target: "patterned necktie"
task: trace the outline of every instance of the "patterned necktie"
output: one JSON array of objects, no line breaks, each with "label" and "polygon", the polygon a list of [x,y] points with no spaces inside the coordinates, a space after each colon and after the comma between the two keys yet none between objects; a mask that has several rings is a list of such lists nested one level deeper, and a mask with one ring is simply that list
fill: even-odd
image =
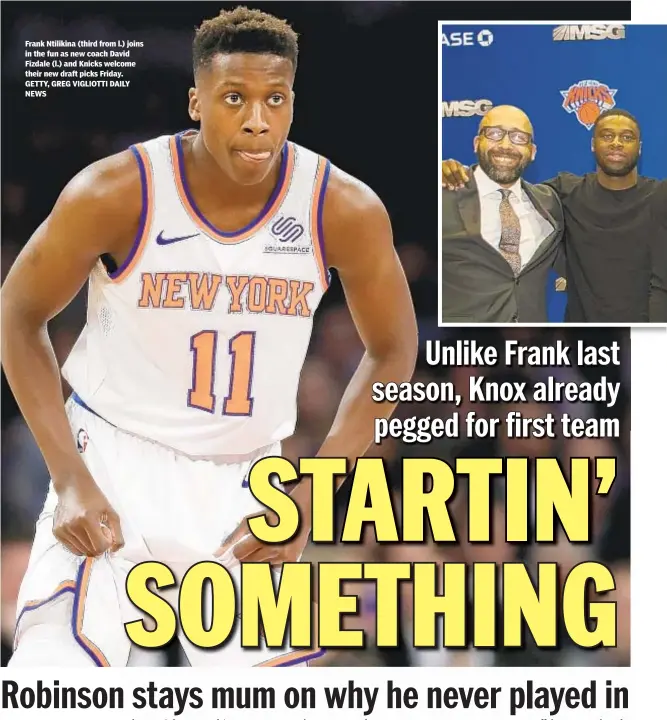
[{"label": "patterned necktie", "polygon": [[502,199],[500,204],[501,234],[499,249],[501,253],[507,261],[512,269],[515,276],[518,275],[521,269],[521,260],[519,252],[519,244],[521,232],[520,222],[514,210],[511,205],[509,197],[512,191],[508,189],[501,189]]}]

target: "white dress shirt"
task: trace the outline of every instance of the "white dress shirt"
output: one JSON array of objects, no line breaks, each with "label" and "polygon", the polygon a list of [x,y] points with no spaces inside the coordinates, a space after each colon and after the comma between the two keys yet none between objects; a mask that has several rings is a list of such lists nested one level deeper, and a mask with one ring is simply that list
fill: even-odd
[{"label": "white dress shirt", "polygon": [[[521,259],[522,269],[528,263],[543,240],[553,232],[554,228],[536,209],[521,186],[521,180],[519,179],[509,188],[510,192],[509,200],[520,222],[521,232],[519,251]],[[479,194],[481,226],[481,236],[499,252],[501,232],[500,204],[502,200],[501,186],[489,178],[479,166],[473,171]]]}]

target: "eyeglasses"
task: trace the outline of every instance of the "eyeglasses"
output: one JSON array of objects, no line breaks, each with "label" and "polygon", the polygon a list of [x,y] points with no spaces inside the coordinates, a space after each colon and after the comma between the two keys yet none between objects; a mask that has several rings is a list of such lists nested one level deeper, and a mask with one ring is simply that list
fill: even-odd
[{"label": "eyeglasses", "polygon": [[488,126],[481,129],[480,134],[489,140],[496,142],[500,142],[508,135],[511,143],[515,145],[527,145],[531,143],[532,139],[532,134],[517,130],[506,130],[500,127],[488,127]]}]

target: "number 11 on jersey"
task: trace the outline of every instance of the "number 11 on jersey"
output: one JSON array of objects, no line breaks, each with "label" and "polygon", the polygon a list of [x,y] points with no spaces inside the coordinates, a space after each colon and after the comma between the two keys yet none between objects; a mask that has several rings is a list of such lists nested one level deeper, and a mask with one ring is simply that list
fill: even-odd
[{"label": "number 11 on jersey", "polygon": [[[229,342],[229,352],[231,356],[231,366],[229,382],[229,390],[223,401],[222,414],[234,416],[248,416],[252,414],[253,400],[251,396],[255,341],[255,331],[239,332]],[[188,406],[212,413],[215,413],[216,397],[214,390],[215,382],[215,367],[218,339],[218,331],[204,330],[192,336],[190,346],[193,356],[192,386],[188,393]]]}]

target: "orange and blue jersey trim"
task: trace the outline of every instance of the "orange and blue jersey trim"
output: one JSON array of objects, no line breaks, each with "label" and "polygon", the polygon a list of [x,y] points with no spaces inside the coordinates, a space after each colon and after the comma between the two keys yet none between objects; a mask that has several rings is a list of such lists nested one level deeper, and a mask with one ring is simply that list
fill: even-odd
[{"label": "orange and blue jersey trim", "polygon": [[235,232],[223,232],[208,221],[198,208],[190,191],[185,172],[182,137],[192,131],[186,131],[170,137],[170,150],[176,187],[182,206],[195,224],[205,235],[222,244],[235,244],[246,240],[267,224],[276,213],[284,201],[290,186],[295,163],[295,149],[291,143],[286,142],[282,151],[278,182],[262,211],[250,224]]},{"label": "orange and blue jersey trim", "polygon": [[326,254],[324,241],[323,220],[324,201],[330,173],[331,162],[320,156],[318,163],[315,179],[311,215],[311,236],[313,244],[313,249],[322,285],[324,290],[328,289],[331,277],[326,262]]},{"label": "orange and blue jersey trim", "polygon": [[72,632],[77,642],[87,654],[88,654],[98,667],[107,667],[110,665],[106,658],[99,648],[85,636],[82,630],[83,624],[86,597],[94,558],[87,557],[81,564],[78,571],[72,613]]},{"label": "orange and blue jersey trim", "polygon": [[[77,584],[73,581],[65,581],[59,584],[53,593],[45,598],[40,600],[27,601],[21,611],[16,622],[16,628],[18,629],[21,621],[26,613],[37,609],[55,600],[59,597],[67,593],[74,593]],[[14,647],[16,647],[16,637],[15,639]]]},{"label": "orange and blue jersey trim", "polygon": [[70,398],[73,402],[113,427],[117,427],[111,423],[92,409],[90,406],[85,403],[77,393],[73,391],[70,396]]},{"label": "orange and blue jersey trim", "polygon": [[138,144],[130,147],[139,167],[141,183],[142,207],[138,230],[132,247],[127,257],[116,270],[108,274],[110,279],[117,283],[125,279],[136,265],[144,250],[148,241],[154,214],[154,183],[151,163],[148,154],[142,145]]},{"label": "orange and blue jersey trim", "polygon": [[66,581],[60,584],[52,594],[43,599],[26,602],[18,617],[16,625],[17,632],[15,637],[14,646],[15,650],[18,640],[18,632],[21,621],[26,613],[37,609],[55,600],[66,593],[73,593],[73,601],[71,619],[71,631],[77,643],[89,656],[98,667],[109,667],[110,664],[100,649],[82,633],[86,597],[94,558],[87,558],[80,564],[77,574],[76,581]]},{"label": "orange and blue jersey trim", "polygon": [[305,663],[325,655],[326,651],[322,649],[309,649],[303,650],[293,651],[260,664],[255,667],[287,667]]}]

